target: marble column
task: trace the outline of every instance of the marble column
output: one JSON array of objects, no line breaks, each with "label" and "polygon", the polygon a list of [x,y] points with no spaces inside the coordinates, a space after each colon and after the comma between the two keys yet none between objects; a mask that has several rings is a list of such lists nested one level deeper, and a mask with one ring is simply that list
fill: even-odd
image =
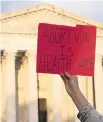
[{"label": "marble column", "polygon": [[5,56],[1,56],[1,60],[0,64],[1,68],[0,66],[1,70],[1,75],[0,73],[1,77],[0,81],[1,87],[1,99],[2,97],[0,107],[1,108],[1,112],[0,115],[1,113],[0,118],[5,121],[6,117],[6,79],[5,75],[6,69],[6,61]]},{"label": "marble column", "polygon": [[23,67],[23,78],[25,83],[24,84],[24,122],[28,122],[29,121],[28,108],[28,101],[27,97],[28,91],[28,63],[27,58],[25,55],[22,59]]},{"label": "marble column", "polygon": [[62,116],[63,116],[62,120],[63,118],[63,122],[70,122],[68,121],[73,122],[74,122],[75,116],[74,104],[70,96],[69,97],[65,88],[64,84],[64,82],[62,86],[64,87],[63,90],[63,101],[62,99],[63,103],[63,111],[62,109],[63,113]]},{"label": "marble column", "polygon": [[96,104],[96,108],[102,115],[103,113],[103,96],[102,98],[103,90],[103,78],[102,65],[102,56],[100,55],[96,55],[95,63],[96,61],[95,66],[95,78],[94,76],[95,84],[95,92]]},{"label": "marble column", "polygon": [[26,55],[28,59],[28,106],[29,118],[29,122],[38,122],[38,95],[37,80],[36,65],[36,55],[35,51],[30,51],[32,52],[27,52]]},{"label": "marble column", "polygon": [[53,121],[56,122],[62,122],[62,83],[61,85],[62,79],[61,80],[60,76],[55,74],[54,76],[53,74]]},{"label": "marble column", "polygon": [[[0,56],[0,87],[1,85],[1,83],[2,77],[1,79],[2,73],[2,60]],[[1,109],[0,116],[0,121],[2,117],[2,106],[1,108],[2,104],[2,99],[0,102],[0,111]],[[0,93],[1,93],[0,98],[1,100],[2,92],[2,87],[1,87],[0,88]]]},{"label": "marble column", "polygon": [[16,93],[15,78],[15,52],[9,51],[10,52],[5,52],[6,60],[6,73],[5,78],[6,76],[6,81],[7,87],[6,85],[7,91],[7,110],[6,121],[9,122],[16,122]]},{"label": "marble column", "polygon": [[25,96],[24,92],[25,86],[25,81],[26,83],[25,78],[25,76],[23,68],[24,68],[22,59],[21,59],[17,62],[19,62],[18,75],[18,82],[17,80],[18,84],[18,120],[21,122],[23,122],[25,119],[25,115],[24,117],[25,111],[25,101],[24,103]]}]

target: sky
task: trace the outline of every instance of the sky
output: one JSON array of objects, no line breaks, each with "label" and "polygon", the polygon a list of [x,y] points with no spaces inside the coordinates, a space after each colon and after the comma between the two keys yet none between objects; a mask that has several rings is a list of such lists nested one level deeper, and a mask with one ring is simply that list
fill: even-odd
[{"label": "sky", "polygon": [[70,0],[72,1],[68,0],[69,1],[65,0],[51,0],[53,1],[48,0],[44,0],[38,1],[40,0],[35,0],[29,1],[31,0],[19,1],[20,0],[16,1],[8,1],[2,0],[0,4],[1,8],[0,6],[1,12],[5,13],[3,12],[8,12],[21,9],[24,8],[26,8],[32,6],[37,5],[44,2],[47,3],[52,4],[58,7],[63,8],[66,10],[67,10],[75,14],[76,14],[86,17],[90,18],[90,19],[98,21],[103,23],[103,0],[99,1],[99,0],[98,1],[94,0],[96,1],[90,0],[92,1],[88,0],[90,1],[86,0],[87,1],[83,0],[79,1],[80,0]]}]

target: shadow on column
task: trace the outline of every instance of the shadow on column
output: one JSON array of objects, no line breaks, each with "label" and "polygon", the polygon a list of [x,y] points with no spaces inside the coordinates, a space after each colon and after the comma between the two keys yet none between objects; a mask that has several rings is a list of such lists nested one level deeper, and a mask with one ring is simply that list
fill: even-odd
[{"label": "shadow on column", "polygon": [[16,122],[19,122],[19,105],[18,92],[18,72],[20,69],[20,67],[22,63],[21,59],[22,61],[22,58],[21,57],[17,57],[15,63],[15,78],[16,78],[15,82],[16,86],[15,84],[16,88],[15,90],[17,91],[15,91],[16,95],[15,94],[16,98]]}]

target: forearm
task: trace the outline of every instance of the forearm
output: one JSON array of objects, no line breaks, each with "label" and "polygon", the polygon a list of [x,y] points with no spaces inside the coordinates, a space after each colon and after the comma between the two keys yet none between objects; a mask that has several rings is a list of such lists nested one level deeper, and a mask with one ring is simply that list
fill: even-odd
[{"label": "forearm", "polygon": [[76,91],[75,93],[71,94],[71,97],[72,99],[79,111],[78,117],[81,121],[82,122],[103,122],[103,116],[100,115],[88,102],[84,96],[81,92],[80,90]]},{"label": "forearm", "polygon": [[84,96],[79,89],[77,91],[71,94],[71,97],[73,101],[78,109],[80,111],[83,107],[84,106],[88,104],[88,102]]},{"label": "forearm", "polygon": [[66,87],[67,92],[71,97],[72,99],[79,111],[79,114],[77,115],[80,121],[83,122],[103,122],[103,116],[100,115],[88,102],[85,97],[81,92],[79,88],[78,82],[78,78],[76,76],[72,76],[67,72],[64,73],[66,74],[61,74],[61,76],[65,84],[65,89]]}]

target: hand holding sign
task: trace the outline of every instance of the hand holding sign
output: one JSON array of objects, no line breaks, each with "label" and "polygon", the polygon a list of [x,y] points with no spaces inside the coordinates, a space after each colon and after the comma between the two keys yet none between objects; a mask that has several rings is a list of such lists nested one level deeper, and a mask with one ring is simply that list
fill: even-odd
[{"label": "hand holding sign", "polygon": [[37,72],[42,73],[48,73],[57,74],[64,73],[65,70],[69,72],[70,74],[75,75],[93,75],[94,73],[94,68],[95,52],[96,34],[96,27],[92,26],[94,27],[82,26],[84,27],[78,26],[76,28],[74,27],[70,27],[61,25],[43,24],[39,24],[38,33],[38,39],[37,58]]}]

